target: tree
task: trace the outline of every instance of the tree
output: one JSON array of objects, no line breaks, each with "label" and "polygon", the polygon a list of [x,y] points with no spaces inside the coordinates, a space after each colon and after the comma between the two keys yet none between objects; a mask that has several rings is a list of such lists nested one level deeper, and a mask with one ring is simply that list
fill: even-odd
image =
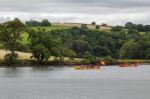
[{"label": "tree", "polygon": [[88,51],[87,50],[84,54],[84,58],[85,58],[89,60],[92,58],[92,54]]},{"label": "tree", "polygon": [[45,20],[42,20],[41,25],[42,26],[51,26],[51,24],[47,19],[43,19]]},{"label": "tree", "polygon": [[5,61],[7,64],[8,65],[16,65],[14,64],[18,63],[17,58],[18,58],[18,54],[16,53],[13,54],[9,53],[4,56]]},{"label": "tree", "polygon": [[51,39],[50,34],[44,30],[39,28],[38,31],[33,31],[35,30],[31,31],[30,35],[29,39],[30,37],[31,43],[31,51],[34,58],[40,63],[46,61],[47,61],[50,56],[51,52],[51,44],[52,46],[51,41],[52,43]]},{"label": "tree", "polygon": [[26,25],[29,26],[51,26],[51,24],[47,19],[43,19],[41,22],[33,20],[26,21]]},{"label": "tree", "polygon": [[76,57],[76,53],[72,50],[68,50],[67,52],[67,56],[71,59],[73,60],[74,57]]},{"label": "tree", "polygon": [[142,24],[138,24],[137,26],[137,30],[141,32],[144,31],[145,31],[145,26]]},{"label": "tree", "polygon": [[97,29],[100,29],[100,26],[98,25],[97,24],[95,28]]},{"label": "tree", "polygon": [[135,42],[132,40],[125,42],[122,47],[120,51],[120,58],[131,59],[135,59],[140,57],[140,45],[136,42]]},{"label": "tree", "polygon": [[131,22],[129,22],[125,24],[125,28],[128,29],[135,29],[136,27],[136,25]]},{"label": "tree", "polygon": [[41,44],[36,44],[38,45],[34,45],[32,49],[32,56],[33,54],[32,58],[33,57],[39,62],[37,63],[42,63],[44,61],[48,61],[49,57],[50,57],[50,53],[48,49],[43,45]]},{"label": "tree", "polygon": [[41,23],[37,21],[33,20],[28,20],[30,21],[26,21],[26,25],[29,26],[40,26]]},{"label": "tree", "polygon": [[96,56],[101,57],[109,56],[110,52],[108,48],[99,46],[95,46],[93,50],[93,54]]},{"label": "tree", "polygon": [[78,56],[83,57],[83,56],[86,50],[87,52],[90,48],[89,44],[85,41],[81,40],[76,40],[72,42],[72,44],[71,49],[75,51],[77,55]]},{"label": "tree", "polygon": [[145,31],[150,31],[150,25],[145,25]]},{"label": "tree", "polygon": [[96,25],[96,22],[94,22],[90,23],[94,26]]},{"label": "tree", "polygon": [[111,28],[111,31],[116,32],[118,32],[122,30],[124,28],[120,26],[115,26]]},{"label": "tree", "polygon": [[4,23],[1,25],[0,26],[0,40],[2,43],[5,49],[5,50],[9,50],[10,52],[10,54],[8,54],[5,56],[5,60],[10,62],[8,63],[11,64],[15,64],[15,61],[18,55],[16,55],[15,51],[19,43],[18,41],[22,32],[24,31],[25,27],[25,25],[17,18],[12,21],[9,21]]}]

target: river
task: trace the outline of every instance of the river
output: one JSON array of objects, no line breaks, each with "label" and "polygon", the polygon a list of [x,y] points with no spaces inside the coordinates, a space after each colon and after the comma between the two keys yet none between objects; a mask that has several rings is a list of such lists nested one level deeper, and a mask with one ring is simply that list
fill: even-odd
[{"label": "river", "polygon": [[37,68],[29,67],[7,68],[0,68],[0,99],[150,99],[150,65],[140,65],[140,66],[136,68],[134,67],[122,68],[115,66],[104,67],[103,66],[101,70],[99,70],[77,71],[70,67],[65,66],[61,67],[51,67]]}]

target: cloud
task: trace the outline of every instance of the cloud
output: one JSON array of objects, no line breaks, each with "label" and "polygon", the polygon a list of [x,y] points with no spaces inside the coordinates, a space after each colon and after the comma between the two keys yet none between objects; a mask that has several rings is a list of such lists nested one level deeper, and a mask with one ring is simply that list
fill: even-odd
[{"label": "cloud", "polygon": [[43,18],[47,18],[52,21],[69,22],[80,22],[89,23],[92,21],[97,21],[95,22],[100,23],[104,22],[107,23],[111,25],[118,25],[116,24],[122,25],[129,21],[131,21],[137,23],[150,24],[150,20],[148,17],[150,14],[149,10],[150,8],[150,1],[148,0],[99,0],[0,0],[0,17],[4,17],[4,18],[8,17],[15,18],[13,17],[18,17],[22,19],[23,20],[35,19],[40,20]]}]

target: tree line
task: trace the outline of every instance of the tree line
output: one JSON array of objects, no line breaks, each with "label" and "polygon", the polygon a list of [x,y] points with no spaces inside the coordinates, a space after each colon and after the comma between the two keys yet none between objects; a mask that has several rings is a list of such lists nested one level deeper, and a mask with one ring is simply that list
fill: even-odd
[{"label": "tree line", "polygon": [[137,24],[131,23],[133,22],[129,22],[127,23],[126,23],[124,28],[127,29],[134,29],[140,31],[138,32],[143,32],[150,31],[150,25]]},{"label": "tree line", "polygon": [[[53,56],[57,59],[60,58],[60,61],[64,61],[64,57],[69,57],[70,59],[77,58],[81,58],[86,59],[92,62],[100,59],[101,58],[118,59],[122,58],[123,59],[150,59],[150,33],[148,32],[143,33],[145,34],[140,34],[138,30],[133,29],[123,30],[125,29],[119,26],[113,27],[111,31],[107,31],[91,30],[87,28],[82,28],[74,27],[67,29],[60,29],[49,31],[44,30],[46,29],[39,28],[35,30],[31,28],[27,25],[23,23],[17,18],[12,21],[9,21],[2,24],[0,24],[0,40],[2,45],[4,46],[5,50],[9,50],[10,52],[9,54],[5,55],[5,61],[7,61],[7,63],[14,64],[16,63],[18,56],[15,52],[17,50],[21,51],[18,46],[26,46],[26,51],[32,53],[32,58],[36,59],[38,63],[46,62],[51,57],[49,56]],[[20,37],[23,32],[28,32],[29,36],[28,40],[30,41],[30,45],[24,45],[20,44],[19,39],[20,41]]]},{"label": "tree line", "polygon": [[43,19],[41,22],[33,20],[26,21],[26,25],[29,26],[51,26],[51,24],[48,19]]}]

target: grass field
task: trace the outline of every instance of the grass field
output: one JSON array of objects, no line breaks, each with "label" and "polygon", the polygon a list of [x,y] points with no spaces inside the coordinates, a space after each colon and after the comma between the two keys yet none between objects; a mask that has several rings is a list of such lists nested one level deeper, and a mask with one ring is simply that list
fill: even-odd
[{"label": "grass field", "polygon": [[37,30],[38,28],[45,29],[47,31],[55,30],[60,29],[68,29],[72,27],[70,26],[63,26],[57,25],[53,25],[51,26],[41,26],[31,27],[32,29]]},{"label": "grass field", "polygon": [[28,39],[29,35],[29,34],[25,32],[21,34],[21,38],[20,42],[25,45],[28,44],[30,44],[30,40]]}]

